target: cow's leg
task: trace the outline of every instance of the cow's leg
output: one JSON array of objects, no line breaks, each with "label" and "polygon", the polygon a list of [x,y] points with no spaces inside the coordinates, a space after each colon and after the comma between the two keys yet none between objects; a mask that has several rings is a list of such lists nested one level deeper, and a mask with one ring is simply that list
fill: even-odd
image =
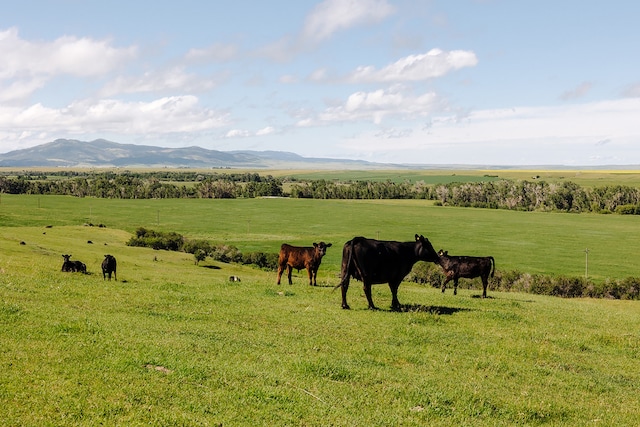
[{"label": "cow's leg", "polygon": [[292,285],[292,273],[293,267],[290,265],[287,266],[288,272],[288,279],[289,285]]},{"label": "cow's leg", "polygon": [[345,309],[350,309],[349,305],[347,303],[346,297],[348,288],[349,286],[349,277],[348,275],[341,281],[340,285],[342,293],[342,308]]},{"label": "cow's leg", "polygon": [[400,305],[399,301],[397,297],[397,294],[400,283],[395,284],[389,283],[389,285],[392,295],[392,300],[391,309],[394,311],[400,311]]},{"label": "cow's leg", "polygon": [[313,272],[311,268],[307,268],[308,275],[309,279],[309,285],[311,286],[315,285],[314,282],[314,276]]},{"label": "cow's leg", "polygon": [[285,266],[286,265],[281,264],[280,263],[278,267],[277,278],[277,284],[280,285],[281,281],[281,276],[284,270]]},{"label": "cow's leg", "polygon": [[446,288],[446,284],[452,279],[450,277],[446,277],[444,281],[441,286],[441,290],[443,294],[444,293]]},{"label": "cow's leg", "polygon": [[488,277],[484,276],[482,276],[483,290],[482,298],[486,298],[486,292],[488,284]]},{"label": "cow's leg", "polygon": [[371,284],[366,283],[365,281],[363,287],[368,303],[369,309],[373,310],[377,310],[373,302],[371,294]]},{"label": "cow's leg", "polygon": [[458,280],[457,276],[455,279],[454,277],[454,295],[457,295]]}]

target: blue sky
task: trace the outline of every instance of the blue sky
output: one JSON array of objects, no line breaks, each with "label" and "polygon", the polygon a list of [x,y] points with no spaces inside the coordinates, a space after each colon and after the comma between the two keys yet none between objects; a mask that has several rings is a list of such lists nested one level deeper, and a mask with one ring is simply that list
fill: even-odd
[{"label": "blue sky", "polygon": [[640,165],[640,1],[422,0],[222,1],[94,1],[89,0],[23,1],[2,9],[0,27],[0,153],[34,146],[61,138],[84,140],[103,138],[116,142],[171,147],[197,146],[219,150],[281,150],[309,157],[347,158],[389,163],[496,165]]}]

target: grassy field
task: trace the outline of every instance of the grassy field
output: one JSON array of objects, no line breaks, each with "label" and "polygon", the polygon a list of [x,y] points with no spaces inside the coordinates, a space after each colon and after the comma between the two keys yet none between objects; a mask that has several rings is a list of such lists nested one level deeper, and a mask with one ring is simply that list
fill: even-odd
[{"label": "grassy field", "polygon": [[[122,200],[44,196],[21,196],[3,195],[0,204],[0,223],[6,226],[30,226],[99,224],[133,233],[138,227],[177,232],[191,238],[201,238],[235,245],[243,252],[277,252],[283,242],[298,245],[309,245],[320,240],[334,244],[325,257],[321,274],[333,278],[338,273],[343,243],[357,235],[390,240],[412,240],[416,233],[427,236],[436,249],[446,249],[451,254],[494,256],[499,269],[546,274],[585,275],[586,260],[585,250],[589,248],[588,275],[595,280],[618,279],[640,275],[636,260],[640,258],[640,218],[636,216],[526,212],[432,206],[432,202],[419,200],[343,200],[251,199],[216,200],[208,199],[178,200]],[[11,237],[16,241],[25,240],[17,229]]]},{"label": "grassy field", "polygon": [[[637,301],[563,299],[515,293],[490,292],[490,298],[482,301],[477,290],[460,290],[458,295],[404,282],[398,295],[404,312],[369,311],[361,287],[354,281],[348,295],[352,311],[340,310],[340,292],[335,290],[342,243],[355,235],[409,241],[418,232],[452,253],[495,255],[498,267],[557,274],[584,274],[585,247],[589,247],[589,272],[598,278],[637,275],[636,260],[640,254],[637,219],[625,216],[534,213],[436,207],[425,201],[327,201],[272,199],[236,200],[110,200],[1,195],[0,204],[0,417],[5,425],[225,425],[387,426],[636,425],[640,415],[640,308]],[[307,244],[320,240],[333,243],[319,271],[319,287],[308,287],[303,272],[294,275],[294,285],[275,285],[275,274],[235,265],[207,262],[195,266],[192,255],[125,246],[132,232],[140,226],[233,244],[243,250],[277,251],[280,243]],[[103,281],[98,268],[105,252],[118,257],[118,281]],[[63,252],[87,263],[89,275],[60,272]],[[379,307],[390,306],[389,287],[376,286],[373,297]],[[241,277],[239,284],[227,281],[230,274]],[[107,228],[83,226],[90,222]]]}]

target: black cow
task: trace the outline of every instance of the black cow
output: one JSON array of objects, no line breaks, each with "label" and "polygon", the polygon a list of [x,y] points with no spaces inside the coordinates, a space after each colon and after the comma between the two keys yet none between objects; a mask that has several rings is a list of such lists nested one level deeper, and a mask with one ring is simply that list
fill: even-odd
[{"label": "black cow", "polygon": [[441,250],[438,252],[439,258],[436,263],[440,265],[446,277],[441,288],[444,294],[448,282],[454,280],[454,295],[457,295],[458,278],[471,278],[480,277],[483,285],[483,292],[482,297],[485,299],[489,276],[494,277],[495,265],[495,259],[491,256],[484,257],[466,256],[451,256],[445,251]]},{"label": "black cow", "polygon": [[116,270],[117,263],[115,257],[111,255],[107,254],[104,259],[101,266],[103,274],[103,280],[105,280],[107,276],[110,281],[112,272],[116,281],[117,281]]},{"label": "black cow", "polygon": [[282,244],[279,254],[277,280],[277,284],[280,285],[282,272],[287,268],[288,272],[288,279],[290,286],[292,283],[292,269],[300,270],[306,268],[309,279],[309,285],[317,285],[316,278],[318,269],[321,263],[322,258],[326,253],[326,249],[333,245],[330,243],[319,242],[321,243],[313,243],[313,247],[298,247],[287,244]]},{"label": "black cow", "polygon": [[341,273],[341,281],[339,285],[342,291],[342,309],[349,309],[346,299],[350,276],[363,282],[364,291],[368,301],[369,309],[376,309],[371,296],[371,285],[376,284],[388,283],[392,294],[392,310],[400,310],[400,304],[397,298],[398,287],[404,278],[411,270],[414,264],[418,261],[437,262],[438,256],[429,240],[420,235],[416,234],[413,242],[382,241],[360,237],[356,237],[344,244],[343,251]]},{"label": "black cow", "polygon": [[70,260],[71,255],[63,254],[62,256],[64,260],[61,270],[63,272],[71,272],[75,271],[75,263],[71,261]]},{"label": "black cow", "polygon": [[86,273],[86,265],[80,261],[70,261],[71,255],[66,254],[61,256],[65,259],[64,260],[61,271],[66,272],[79,272]]}]

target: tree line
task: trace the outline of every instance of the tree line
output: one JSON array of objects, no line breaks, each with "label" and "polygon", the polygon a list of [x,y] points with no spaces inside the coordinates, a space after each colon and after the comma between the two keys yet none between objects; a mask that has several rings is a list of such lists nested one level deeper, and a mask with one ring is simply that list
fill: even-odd
[{"label": "tree line", "polygon": [[303,180],[262,176],[256,173],[143,172],[139,173],[127,172],[120,173],[106,172],[77,175],[71,172],[58,172],[58,175],[33,173],[13,177],[6,175],[0,175],[0,192],[12,194],[69,195],[79,197],[115,198],[126,199],[171,198],[232,198],[281,197],[323,199],[419,199],[434,200],[437,205],[534,211],[586,212],[632,214],[640,214],[640,188],[621,185],[609,185],[591,188],[585,188],[573,182],[550,183],[545,181],[509,180],[439,184],[426,184],[422,181],[412,182],[373,181]]}]

